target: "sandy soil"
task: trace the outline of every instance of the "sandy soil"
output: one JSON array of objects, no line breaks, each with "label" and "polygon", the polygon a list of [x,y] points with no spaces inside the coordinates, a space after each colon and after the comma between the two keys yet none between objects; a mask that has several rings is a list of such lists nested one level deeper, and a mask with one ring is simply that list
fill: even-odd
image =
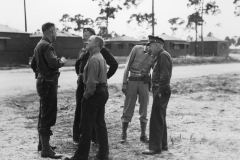
[{"label": "sandy soil", "polygon": [[[232,74],[226,74],[202,76],[194,78],[174,78],[172,82],[173,93],[168,107],[167,114],[168,131],[169,151],[156,156],[144,156],[140,153],[148,147],[139,141],[140,132],[138,110],[138,103],[136,106],[134,117],[128,131],[128,143],[123,145],[119,143],[121,128],[121,123],[120,119],[122,112],[122,108],[124,96],[121,92],[121,85],[109,85],[110,98],[106,107],[106,119],[109,135],[110,155],[116,160],[141,160],[139,159],[150,160],[166,159],[177,160],[240,160],[240,145],[239,141],[240,129],[239,125],[240,121],[240,108],[239,104],[240,98],[240,73]],[[36,151],[37,145],[37,133],[36,129],[38,110],[38,96],[31,92],[24,95],[21,94],[13,97],[6,97],[2,98],[0,114],[0,160],[33,160],[42,159]],[[51,142],[58,146],[57,152],[72,155],[76,147],[72,142],[72,125],[75,106],[74,89],[63,89],[59,91],[58,107],[58,117],[56,126],[53,129],[55,135],[51,138]],[[96,153],[96,148],[92,146],[89,160]],[[152,96],[148,110],[150,116],[152,100]]]}]

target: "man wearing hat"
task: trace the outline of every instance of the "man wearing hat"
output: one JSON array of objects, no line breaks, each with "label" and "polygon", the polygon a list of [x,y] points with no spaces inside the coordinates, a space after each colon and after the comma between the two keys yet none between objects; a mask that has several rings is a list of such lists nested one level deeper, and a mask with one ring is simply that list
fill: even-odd
[{"label": "man wearing hat", "polygon": [[149,36],[149,41],[147,45],[148,45],[151,52],[155,61],[154,64],[152,75],[152,83],[153,101],[151,114],[150,121],[150,127],[149,146],[149,150],[142,152],[142,154],[146,155],[150,155],[159,154],[163,151],[169,150],[168,149],[167,136],[166,113],[167,106],[171,95],[170,82],[170,81],[172,74],[172,62],[170,54],[163,49],[164,44],[164,40],[162,38],[151,36]]},{"label": "man wearing hat", "polygon": [[[84,89],[84,85],[82,77],[83,75],[84,68],[90,55],[91,54],[84,49],[86,48],[83,48],[79,53],[78,59],[77,60],[75,64],[75,69],[78,76],[78,83],[76,93],[76,107],[74,120],[73,129],[73,141],[76,143],[78,143],[80,134],[82,133],[80,126],[81,120],[81,102],[83,98]],[[104,47],[103,47],[100,52],[105,60],[106,60],[107,65],[109,65],[109,69],[107,73],[107,77],[108,79],[113,76],[116,71],[118,67],[118,63],[117,62],[110,52]],[[84,28],[83,33],[83,40],[85,44],[92,35],[96,35],[94,29],[90,28]],[[93,129],[92,141],[93,141],[95,145],[97,142],[95,129]]]},{"label": "man wearing hat", "polygon": [[148,139],[145,133],[148,119],[147,118],[147,109],[149,101],[150,77],[150,71],[153,66],[153,60],[151,54],[145,51],[146,47],[147,46],[139,45],[135,45],[129,55],[126,65],[123,77],[123,82],[122,91],[125,95],[125,99],[124,103],[123,114],[121,118],[122,122],[122,126],[121,143],[125,142],[127,138],[127,130],[129,123],[132,119],[137,98],[140,105],[139,108],[141,133],[140,137],[140,141],[145,142],[143,143],[148,143]]}]

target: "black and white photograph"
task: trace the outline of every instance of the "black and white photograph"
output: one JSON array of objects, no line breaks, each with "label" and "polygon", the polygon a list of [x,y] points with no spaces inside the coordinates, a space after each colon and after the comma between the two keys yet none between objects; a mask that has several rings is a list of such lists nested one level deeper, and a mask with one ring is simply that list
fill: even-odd
[{"label": "black and white photograph", "polygon": [[240,160],[240,17],[240,0],[0,0],[0,160],[49,160],[53,159],[66,160]]}]

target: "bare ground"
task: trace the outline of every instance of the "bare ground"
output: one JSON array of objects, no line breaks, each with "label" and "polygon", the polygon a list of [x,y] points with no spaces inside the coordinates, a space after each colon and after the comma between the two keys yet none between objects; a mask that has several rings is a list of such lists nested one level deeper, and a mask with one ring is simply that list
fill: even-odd
[{"label": "bare ground", "polygon": [[[120,118],[122,114],[122,108],[124,96],[121,92],[121,85],[109,85],[110,97],[106,106],[106,119],[108,131],[110,151],[110,155],[116,160],[156,160],[160,159],[179,160],[240,160],[240,143],[239,139],[240,131],[240,104],[240,74],[223,74],[225,75],[207,76],[184,79],[177,79],[172,82],[173,93],[171,97],[167,112],[168,135],[169,151],[155,156],[144,156],[140,153],[148,147],[139,141],[140,132],[138,110],[138,103],[136,106],[134,117],[128,129],[128,141],[125,145],[119,143],[121,131],[121,123]],[[38,97],[35,92],[22,96],[7,98],[1,103],[0,118],[0,134],[1,138],[0,143],[0,160],[31,160],[42,159],[36,150],[37,146],[37,133],[36,129],[39,105],[38,104]],[[65,154],[72,155],[76,147],[72,142],[72,126],[75,107],[75,90],[66,90],[59,93],[58,104],[58,117],[56,126],[53,129],[55,135],[51,138],[51,142],[58,146],[57,151]],[[89,159],[91,160],[96,151],[96,148],[92,146]],[[150,116],[152,100],[152,96],[148,110],[149,112],[148,117]]]}]

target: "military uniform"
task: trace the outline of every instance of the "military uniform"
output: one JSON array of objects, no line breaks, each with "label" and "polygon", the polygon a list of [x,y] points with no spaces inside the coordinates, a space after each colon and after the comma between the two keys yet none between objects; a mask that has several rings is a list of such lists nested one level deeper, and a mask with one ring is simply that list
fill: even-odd
[{"label": "military uniform", "polygon": [[[171,95],[170,82],[170,81],[172,74],[172,62],[170,54],[164,50],[161,50],[156,60],[156,62],[153,69],[152,77],[152,81],[153,87],[152,86],[153,97],[153,101],[151,114],[150,121],[150,128],[149,145],[149,149],[151,150],[158,151],[162,151],[162,149],[166,150],[168,146],[167,139],[167,133],[166,114],[167,106]],[[158,96],[161,95],[161,97]]]},{"label": "military uniform", "polygon": [[[146,140],[145,129],[146,131],[146,124],[148,120],[147,117],[147,109],[149,101],[149,95],[150,75],[150,71],[153,65],[153,61],[152,57],[149,53],[145,53],[144,48],[144,46],[138,45],[132,49],[132,50],[128,58],[128,60],[125,69],[123,79],[123,85],[127,85],[125,96],[123,114],[121,118],[123,125],[122,141],[126,140],[126,130],[129,122],[131,122],[133,115],[136,103],[137,98],[140,105],[139,108],[139,112],[140,118],[139,118],[141,126],[141,140],[144,139]],[[130,71],[130,75],[129,77],[129,73]]]},{"label": "military uniform", "polygon": [[38,124],[38,131],[40,135],[48,136],[52,135],[52,132],[50,128],[55,125],[56,121],[57,113],[57,98],[58,80],[60,73],[58,69],[64,65],[59,58],[57,58],[55,51],[50,41],[46,38],[42,38],[35,48],[33,58],[31,63],[31,67],[36,74],[37,72],[37,79],[36,84],[37,92],[40,97],[40,106]]}]

